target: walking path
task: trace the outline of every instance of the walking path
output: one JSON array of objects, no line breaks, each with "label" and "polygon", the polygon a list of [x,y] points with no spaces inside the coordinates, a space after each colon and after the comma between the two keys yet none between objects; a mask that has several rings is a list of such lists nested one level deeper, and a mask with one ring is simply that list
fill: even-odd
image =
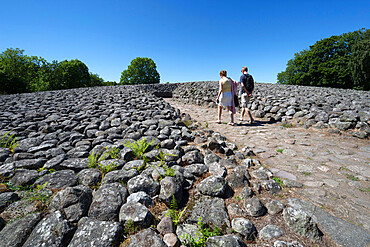
[{"label": "walking path", "polygon": [[[187,113],[195,120],[211,129],[224,135],[231,141],[237,144],[240,149],[246,146],[251,147],[263,165],[271,170],[275,176],[300,182],[304,185],[302,189],[297,190],[303,197],[330,213],[356,225],[370,232],[370,141],[347,136],[343,136],[329,133],[327,129],[320,130],[316,129],[307,130],[303,128],[284,126],[280,123],[271,124],[262,119],[256,119],[256,123],[252,125],[245,122],[236,121],[236,126],[228,126],[229,118],[228,112],[224,111],[223,116],[223,124],[217,124],[217,109],[181,103],[172,99],[164,99],[183,113]],[[239,112],[235,118],[239,119]]]}]

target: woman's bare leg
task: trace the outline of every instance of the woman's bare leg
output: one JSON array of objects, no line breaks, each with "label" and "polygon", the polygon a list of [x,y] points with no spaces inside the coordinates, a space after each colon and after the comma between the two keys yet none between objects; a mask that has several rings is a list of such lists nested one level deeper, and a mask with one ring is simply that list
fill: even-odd
[{"label": "woman's bare leg", "polygon": [[222,108],[222,106],[218,106],[218,118],[217,122],[220,123],[221,123]]}]

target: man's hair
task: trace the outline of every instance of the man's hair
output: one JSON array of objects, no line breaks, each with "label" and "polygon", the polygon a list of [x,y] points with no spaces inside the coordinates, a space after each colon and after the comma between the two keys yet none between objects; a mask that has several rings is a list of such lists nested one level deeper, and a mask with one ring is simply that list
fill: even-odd
[{"label": "man's hair", "polygon": [[242,73],[243,71],[248,72],[248,69],[245,65],[242,69]]},{"label": "man's hair", "polygon": [[223,70],[220,72],[220,76],[225,76],[226,78],[227,74],[227,71]]}]

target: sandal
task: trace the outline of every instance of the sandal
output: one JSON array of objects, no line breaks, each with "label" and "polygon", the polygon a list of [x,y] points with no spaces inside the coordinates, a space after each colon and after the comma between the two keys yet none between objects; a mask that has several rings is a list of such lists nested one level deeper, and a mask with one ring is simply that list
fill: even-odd
[{"label": "sandal", "polygon": [[219,120],[215,122],[218,124],[221,124],[221,120]]},{"label": "sandal", "polygon": [[228,124],[232,126],[234,126],[234,123],[229,122]]},{"label": "sandal", "polygon": [[237,120],[242,121],[243,121],[243,118],[240,118]]}]

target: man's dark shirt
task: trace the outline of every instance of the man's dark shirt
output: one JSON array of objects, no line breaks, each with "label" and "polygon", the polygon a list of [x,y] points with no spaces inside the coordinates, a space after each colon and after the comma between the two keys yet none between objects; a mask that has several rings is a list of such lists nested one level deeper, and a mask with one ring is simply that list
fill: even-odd
[{"label": "man's dark shirt", "polygon": [[[247,85],[248,78],[247,75],[249,76],[249,74],[242,74],[240,78],[240,82],[243,83],[244,87],[248,86]],[[241,89],[241,94],[246,93],[243,88],[242,86]]]}]

